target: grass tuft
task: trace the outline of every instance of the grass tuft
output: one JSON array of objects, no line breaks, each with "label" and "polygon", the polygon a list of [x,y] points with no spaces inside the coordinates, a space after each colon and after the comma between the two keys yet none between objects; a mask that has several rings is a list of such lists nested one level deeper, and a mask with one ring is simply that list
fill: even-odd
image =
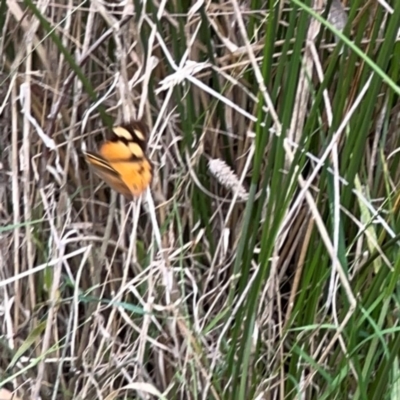
[{"label": "grass tuft", "polygon": [[[400,300],[399,213],[400,9],[397,1],[336,0],[219,2],[50,2],[0,0],[0,325],[0,399],[213,399],[217,400],[316,399],[393,400],[399,398]],[[108,137],[110,125],[132,118],[140,119],[149,126],[148,151],[155,172],[150,190],[142,197],[131,202],[116,194],[86,167],[81,148],[93,151]]]}]

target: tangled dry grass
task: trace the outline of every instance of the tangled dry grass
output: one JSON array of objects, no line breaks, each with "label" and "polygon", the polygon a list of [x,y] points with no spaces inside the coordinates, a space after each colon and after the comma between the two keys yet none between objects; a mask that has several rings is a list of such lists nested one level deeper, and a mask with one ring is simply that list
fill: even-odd
[{"label": "tangled dry grass", "polygon": [[[22,399],[164,399],[387,398],[394,395],[398,378],[398,300],[397,219],[390,217],[397,208],[398,78],[400,10],[391,3],[356,1],[346,13],[337,0],[332,2],[329,19],[339,31],[330,32],[324,1],[315,0],[304,6],[297,1],[265,2],[101,2],[9,0],[1,2],[0,141],[1,160],[0,181],[0,385],[7,397],[13,391]],[[92,150],[108,135],[108,125],[133,118],[142,118],[150,128],[149,156],[156,167],[151,189],[144,197],[129,203],[90,173],[82,157],[82,146]]]}]

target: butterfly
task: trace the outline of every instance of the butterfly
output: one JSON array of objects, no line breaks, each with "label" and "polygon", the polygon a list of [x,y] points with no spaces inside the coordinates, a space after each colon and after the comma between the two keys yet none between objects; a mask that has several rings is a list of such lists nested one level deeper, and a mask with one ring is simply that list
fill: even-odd
[{"label": "butterfly", "polygon": [[153,170],[152,165],[145,153],[146,151],[147,127],[143,122],[134,120],[129,123],[123,124],[112,128],[112,137],[108,140],[101,144],[98,153],[83,151],[86,161],[96,174],[106,182],[110,187],[130,200],[141,195],[151,183],[153,175]]}]

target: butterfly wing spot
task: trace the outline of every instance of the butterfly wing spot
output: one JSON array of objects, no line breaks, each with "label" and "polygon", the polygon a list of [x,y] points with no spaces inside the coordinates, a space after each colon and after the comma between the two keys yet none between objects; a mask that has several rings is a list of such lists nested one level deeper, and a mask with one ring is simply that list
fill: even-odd
[{"label": "butterfly wing spot", "polygon": [[128,129],[125,128],[120,126],[116,126],[118,127],[114,127],[113,130],[114,134],[120,138],[123,138],[127,140],[127,141],[131,141],[134,139]]},{"label": "butterfly wing spot", "polygon": [[139,140],[141,141],[145,141],[145,139],[146,139],[144,134],[139,130],[138,129],[134,129],[134,133]]},{"label": "butterfly wing spot", "polygon": [[133,156],[138,158],[142,158],[144,155],[142,148],[136,143],[132,142],[131,141],[128,145],[128,147],[130,151]]}]

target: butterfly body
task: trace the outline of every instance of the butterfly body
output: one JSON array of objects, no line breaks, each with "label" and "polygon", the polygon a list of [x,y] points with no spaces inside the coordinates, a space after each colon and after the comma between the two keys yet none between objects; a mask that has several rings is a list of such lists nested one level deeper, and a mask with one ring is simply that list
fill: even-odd
[{"label": "butterfly body", "polygon": [[96,174],[106,182],[109,186],[129,199],[139,196],[145,191],[150,184],[153,176],[151,163],[145,154],[146,148],[146,140],[147,128],[141,121],[132,121],[131,123],[118,126],[113,128],[113,135],[111,139],[106,141],[100,146],[98,154],[91,152],[85,152],[85,158]]}]

